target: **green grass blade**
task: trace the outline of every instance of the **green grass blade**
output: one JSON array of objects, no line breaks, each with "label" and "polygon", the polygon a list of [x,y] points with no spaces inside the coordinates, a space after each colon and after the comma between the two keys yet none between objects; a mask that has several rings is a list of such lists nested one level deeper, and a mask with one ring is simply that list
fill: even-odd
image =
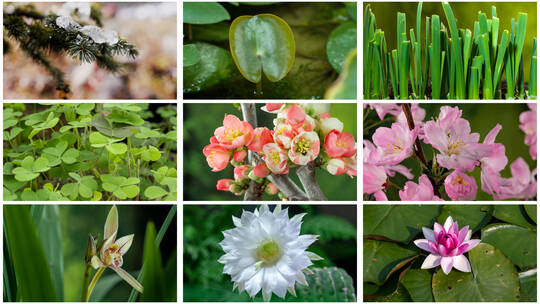
[{"label": "green grass blade", "polygon": [[141,301],[146,302],[159,302],[166,301],[164,285],[164,271],[162,263],[161,254],[159,248],[156,243],[156,231],[153,223],[149,222],[146,229],[144,245],[144,254],[143,254],[145,269],[143,276],[142,283],[144,288],[144,292],[141,296]]},{"label": "green grass blade", "polygon": [[514,56],[514,79],[517,79],[519,70],[519,65],[521,60],[524,43],[526,31],[527,15],[526,13],[519,13],[518,16],[515,45],[516,49]]},{"label": "green grass blade", "polygon": [[[422,88],[424,80],[422,77],[422,72],[421,67],[422,63],[421,52],[422,45],[421,44],[421,26],[422,2],[419,2],[417,7],[416,24],[416,43],[413,43],[414,48],[415,68],[415,72],[417,84],[417,94],[420,95],[422,94]],[[423,98],[423,95],[418,97]]]},{"label": "green grass blade", "polygon": [[[410,41],[406,40],[402,40],[401,47],[400,45],[401,53],[399,56],[399,81],[400,99],[408,99],[408,86],[409,82],[408,75],[409,77],[410,59]],[[406,39],[406,34],[403,32],[403,39]]]},{"label": "green grass blade", "polygon": [[28,206],[20,205],[6,205],[4,208],[4,216],[7,238],[14,267],[17,281],[18,291],[18,295],[21,301],[29,302],[31,301],[48,302],[57,301],[55,290],[43,248],[36,229],[30,215]]},{"label": "green grass blade", "polygon": [[470,30],[466,28],[463,33],[463,51],[464,69],[465,73],[464,74],[464,80],[466,84],[467,82],[467,78],[468,72],[467,74],[470,59],[472,42],[472,34]]},{"label": "green grass blade", "polygon": [[397,52],[398,51],[394,50],[390,53],[387,54],[387,63],[388,69],[390,73],[391,84],[393,93],[394,99],[398,99],[397,84],[397,77],[395,76],[396,72]]},{"label": "green grass blade", "polygon": [[494,72],[493,83],[493,87],[496,91],[498,87],[500,88],[500,82],[503,70],[504,59],[506,52],[506,50],[508,46],[510,34],[507,30],[504,30],[501,36],[501,42],[498,48],[497,53],[497,57]]},{"label": "green grass blade", "polygon": [[[55,291],[58,301],[64,301],[64,269],[62,243],[62,238],[60,220],[58,205],[32,205],[30,211],[32,216],[40,214],[40,218],[33,218],[35,226],[36,226],[40,237],[50,270],[51,276],[55,287]],[[36,208],[36,212],[31,212]]]},{"label": "green grass blade", "polygon": [[499,23],[499,19],[496,17],[495,16],[492,20],[491,31],[491,41],[492,45],[491,46],[492,50],[492,54],[495,56],[497,50],[498,42]]},{"label": "green grass blade", "polygon": [[[3,278],[4,302],[15,302],[16,300],[17,289],[16,282],[15,272],[14,272],[12,259],[10,255],[9,244],[6,237],[6,235],[4,232],[3,240],[4,247],[3,250]],[[5,232],[5,222],[4,224],[4,230]]]},{"label": "green grass blade", "polygon": [[424,44],[425,46],[424,51],[424,55],[425,59],[423,63],[423,83],[421,89],[420,95],[424,98],[427,85],[428,81],[428,74],[430,58],[429,44],[430,30],[430,18],[426,16],[425,31],[425,40]]},{"label": "green grass blade", "polygon": [[484,62],[484,72],[483,93],[483,99],[492,99],[494,91],[493,88],[492,73],[490,61],[489,46],[489,38],[488,34],[482,34],[480,37],[480,45],[479,43],[480,50],[480,54],[482,55]]},{"label": "green grass blade", "polygon": [[531,62],[530,69],[529,85],[528,90],[528,98],[531,99],[536,99],[537,95],[537,40],[535,37],[533,40],[533,46]]},{"label": "green grass blade", "polygon": [[465,99],[465,88],[463,64],[462,53],[459,37],[457,25],[451,8],[448,2],[443,2],[442,5],[450,27],[451,36],[453,43],[451,44],[452,50],[450,56],[454,59],[450,60],[454,63],[456,72],[456,97],[459,99]]},{"label": "green grass blade", "polygon": [[432,99],[440,99],[441,73],[441,66],[440,55],[441,51],[440,38],[440,20],[438,15],[432,15],[432,43],[430,47],[430,60],[431,70],[432,92]]},{"label": "green grass blade", "polygon": [[[176,214],[177,209],[177,205],[173,205],[170,210],[159,231],[156,237],[156,246],[160,247],[159,246],[164,236],[170,225]],[[128,302],[134,302],[136,299],[138,292],[134,289],[132,289]],[[143,278],[145,266],[144,263],[137,278],[137,281],[141,282],[142,277]]]}]

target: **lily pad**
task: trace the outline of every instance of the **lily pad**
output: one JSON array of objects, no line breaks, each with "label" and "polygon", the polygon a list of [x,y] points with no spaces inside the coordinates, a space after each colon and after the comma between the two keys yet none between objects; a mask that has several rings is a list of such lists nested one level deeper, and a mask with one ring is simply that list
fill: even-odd
[{"label": "lily pad", "polygon": [[230,53],[222,48],[206,43],[199,42],[194,44],[200,55],[200,61],[193,65],[183,68],[183,77],[184,93],[192,93],[202,91],[208,89],[226,79],[230,78],[234,70],[234,64]]},{"label": "lily pad", "polygon": [[328,39],[326,47],[326,51],[329,62],[334,69],[339,73],[341,73],[343,65],[347,56],[351,50],[356,49],[357,45],[357,22],[350,21],[342,24],[333,30]]},{"label": "lily pad", "polygon": [[513,264],[501,251],[486,243],[481,243],[469,252],[469,255],[472,272],[461,272],[454,269],[446,276],[440,268],[433,276],[432,285],[434,297],[436,301],[452,302],[509,302],[518,301],[520,297],[520,287],[517,272]]},{"label": "lily pad", "polygon": [[228,41],[229,37],[229,30],[230,24],[227,22],[222,22],[218,23],[205,25],[193,25],[191,28],[192,36],[192,40],[194,41],[217,42],[221,42]]},{"label": "lily pad", "polygon": [[384,283],[388,275],[397,265],[406,260],[418,255],[418,252],[404,248],[395,243],[375,240],[365,239],[363,246],[363,274],[364,282],[369,282],[374,283],[380,286]]},{"label": "lily pad", "polygon": [[529,205],[524,205],[524,208],[528,216],[536,223],[537,223],[537,205],[531,205],[527,204]]},{"label": "lily pad", "polygon": [[183,2],[183,22],[191,24],[210,24],[219,22],[225,20],[229,20],[230,16],[226,9],[220,4],[215,2]]},{"label": "lily pad", "polygon": [[350,53],[345,61],[344,68],[341,74],[334,84],[329,88],[325,94],[326,99],[357,99],[357,50],[355,49],[350,52]]},{"label": "lily pad", "polygon": [[491,218],[491,215],[493,211],[493,205],[444,205],[441,210],[441,214],[438,218],[437,222],[444,223],[448,216],[452,216],[453,220],[458,222],[460,227],[468,225],[470,229],[474,232],[480,229],[488,223]]},{"label": "lily pad", "polygon": [[188,45],[183,45],[183,66],[186,67],[191,66],[195,64],[201,60],[200,55],[198,51],[194,45],[192,44],[186,44]]},{"label": "lily pad", "polygon": [[434,302],[431,285],[432,274],[428,270],[420,269],[409,269],[401,279],[401,283],[407,290],[413,301],[418,302]]},{"label": "lily pad", "polygon": [[422,227],[432,227],[434,222],[440,211],[440,206],[434,205],[405,205],[401,206],[397,205],[366,205],[364,208],[364,235],[374,235],[383,236],[387,238],[407,244],[420,232]]},{"label": "lily pad", "polygon": [[537,239],[536,232],[519,226],[507,224],[493,224],[482,229],[482,241],[490,244],[502,251],[511,261],[522,269],[536,264],[537,260]]},{"label": "lily pad", "polygon": [[520,273],[519,272],[519,277],[521,288],[521,296],[520,301],[525,302],[537,302],[537,273],[535,269]]},{"label": "lily pad", "polygon": [[493,216],[503,221],[528,228],[534,228],[536,226],[529,222],[526,216],[526,212],[523,206],[517,205],[496,205],[494,211]]},{"label": "lily pad", "polygon": [[295,44],[293,32],[287,23],[282,19],[277,16],[270,14],[262,14],[254,16],[241,16],[235,19],[231,25],[229,33],[229,38],[231,53],[235,63],[243,77],[249,81],[258,84],[261,80],[261,75],[263,72],[270,81],[276,82],[285,77],[290,70],[293,64],[295,55]]}]

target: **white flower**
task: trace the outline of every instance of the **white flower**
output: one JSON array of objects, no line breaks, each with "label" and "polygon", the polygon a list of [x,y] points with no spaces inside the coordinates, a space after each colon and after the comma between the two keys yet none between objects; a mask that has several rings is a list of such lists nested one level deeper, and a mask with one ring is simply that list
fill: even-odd
[{"label": "white flower", "polygon": [[281,210],[279,204],[271,213],[268,206],[264,205],[252,212],[243,210],[241,218],[232,217],[236,228],[224,231],[224,239],[220,244],[226,253],[217,261],[225,265],[223,273],[231,275],[231,279],[234,283],[233,290],[238,287],[240,293],[245,290],[252,298],[262,290],[263,300],[269,301],[273,293],[282,298],[286,296],[287,290],[296,297],[295,288],[295,282],[308,286],[303,272],[312,273],[307,267],[313,264],[310,260],[321,260],[322,258],[313,253],[306,251],[307,247],[317,240],[318,236],[314,235],[300,235],[301,220],[305,213],[296,215],[289,219],[288,210]]}]

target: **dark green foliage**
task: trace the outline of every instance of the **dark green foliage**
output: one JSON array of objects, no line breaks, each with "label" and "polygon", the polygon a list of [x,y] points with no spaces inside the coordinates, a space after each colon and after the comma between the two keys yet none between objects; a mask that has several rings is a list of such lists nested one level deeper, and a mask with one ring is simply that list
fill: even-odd
[{"label": "dark green foliage", "polygon": [[[96,43],[89,37],[76,29],[70,30],[59,27],[56,23],[57,15],[51,14],[45,15],[37,10],[33,4],[15,6],[12,12],[4,12],[4,29],[9,40],[4,39],[4,50],[10,50],[9,43],[16,41],[23,52],[37,64],[45,68],[57,84],[57,90],[69,93],[69,86],[64,79],[64,74],[59,68],[52,66],[49,58],[50,54],[62,55],[67,54],[83,63],[96,62],[99,67],[114,73],[122,72],[125,65],[115,60],[114,56],[121,55],[133,60],[138,54],[138,50],[134,45],[121,38],[116,44],[110,45],[106,43]],[[90,17],[98,27],[102,27],[101,14],[98,7],[92,5]],[[87,25],[79,21],[80,25]]]}]

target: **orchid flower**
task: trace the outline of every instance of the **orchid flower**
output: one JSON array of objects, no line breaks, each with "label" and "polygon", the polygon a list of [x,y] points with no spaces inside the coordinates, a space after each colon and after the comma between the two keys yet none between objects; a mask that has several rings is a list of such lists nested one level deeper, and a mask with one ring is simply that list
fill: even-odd
[{"label": "orchid flower", "polygon": [[463,272],[471,272],[471,268],[468,260],[463,254],[471,250],[480,243],[481,239],[470,239],[473,231],[469,230],[469,226],[465,226],[460,231],[456,220],[455,223],[450,215],[446,220],[443,226],[435,222],[433,230],[425,227],[421,228],[426,239],[419,239],[414,241],[416,246],[430,253],[424,261],[421,267],[423,269],[427,269],[436,267],[440,265],[444,273],[448,275],[453,267]]},{"label": "orchid flower", "polygon": [[118,212],[116,206],[113,206],[109,212],[104,227],[104,241],[98,256],[96,255],[92,256],[91,261],[92,268],[98,269],[88,288],[88,299],[90,296],[92,291],[103,272],[108,267],[115,271],[118,275],[139,292],[143,293],[143,286],[125,270],[121,268],[123,261],[123,256],[129,249],[132,243],[134,236],[134,234],[129,235],[116,239],[118,228]]}]

